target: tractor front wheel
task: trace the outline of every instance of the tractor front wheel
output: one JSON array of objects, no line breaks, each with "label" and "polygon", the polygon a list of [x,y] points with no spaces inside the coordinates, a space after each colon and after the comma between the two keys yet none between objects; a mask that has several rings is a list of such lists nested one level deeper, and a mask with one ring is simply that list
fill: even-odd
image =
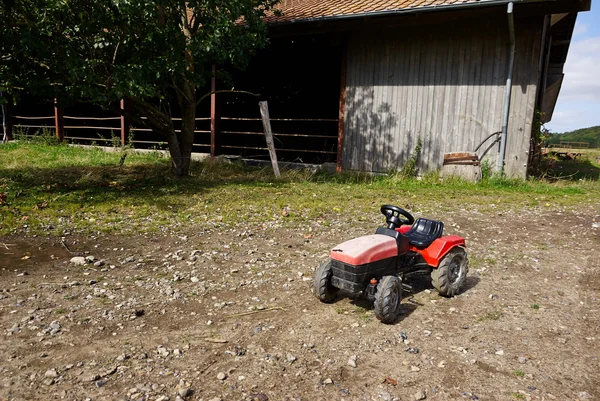
[{"label": "tractor front wheel", "polygon": [[443,258],[438,267],[432,271],[431,275],[432,283],[440,295],[449,297],[457,295],[463,290],[466,283],[466,279],[469,264],[466,252],[463,248],[454,248]]},{"label": "tractor front wheel", "polygon": [[335,298],[337,293],[337,289],[331,283],[332,272],[331,261],[327,261],[319,266],[316,271],[314,276],[313,283],[313,291],[316,297],[322,302],[328,303],[332,302]]},{"label": "tractor front wheel", "polygon": [[375,296],[374,308],[376,317],[382,322],[388,324],[395,322],[398,318],[400,314],[400,307],[403,289],[401,280],[399,277],[391,276],[385,276],[379,282]]}]

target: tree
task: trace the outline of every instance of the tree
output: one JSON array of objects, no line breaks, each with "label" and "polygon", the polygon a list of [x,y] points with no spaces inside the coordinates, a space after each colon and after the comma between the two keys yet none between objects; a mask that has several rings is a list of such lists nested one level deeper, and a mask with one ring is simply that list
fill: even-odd
[{"label": "tree", "polygon": [[[277,0],[4,0],[0,8],[0,90],[15,96],[24,91],[49,98],[56,97],[64,104],[79,101],[101,104],[107,107],[124,98],[131,108],[127,112],[137,123],[145,125],[166,138],[171,156],[173,171],[176,175],[188,175],[193,141],[197,102],[203,98],[199,92],[214,73],[225,72],[224,67],[244,68],[255,51],[267,44],[267,29],[261,18],[273,10]],[[181,111],[182,123],[180,133],[176,133],[166,104],[175,99]],[[211,71],[213,65],[220,66],[216,72]]]}]

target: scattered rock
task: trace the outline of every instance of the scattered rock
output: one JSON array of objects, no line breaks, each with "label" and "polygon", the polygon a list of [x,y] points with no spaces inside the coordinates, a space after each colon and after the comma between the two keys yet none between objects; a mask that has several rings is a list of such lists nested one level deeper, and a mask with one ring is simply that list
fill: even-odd
[{"label": "scattered rock", "polygon": [[523,356],[521,356],[518,358],[518,362],[522,364],[525,364],[527,362],[527,358]]},{"label": "scattered rock", "polygon": [[427,398],[425,391],[418,391],[418,392],[414,394],[414,400],[419,401],[419,400],[423,400]]},{"label": "scattered rock", "polygon": [[327,378],[322,381],[322,382],[324,385],[328,385],[333,384],[333,380],[331,378]]},{"label": "scattered rock", "polygon": [[447,363],[445,360],[440,361],[437,365],[437,367],[441,368],[445,368]]},{"label": "scattered rock", "polygon": [[578,396],[580,400],[590,399],[594,398],[590,394],[584,391],[578,393]]},{"label": "scattered rock", "polygon": [[290,364],[295,362],[297,359],[297,357],[290,353],[288,353],[287,356],[287,360]]},{"label": "scattered rock", "polygon": [[219,372],[217,375],[217,379],[222,381],[226,379],[227,378],[227,374],[223,372]]},{"label": "scattered rock", "polygon": [[77,256],[70,259],[70,263],[76,266],[83,266],[87,264],[87,262],[85,258],[80,256]]},{"label": "scattered rock", "polygon": [[53,368],[46,371],[44,375],[47,378],[56,378],[59,376],[57,370]]},{"label": "scattered rock", "polygon": [[503,356],[504,354],[504,350],[499,350],[495,352],[496,355]]},{"label": "scattered rock", "polygon": [[356,360],[357,362],[357,357],[356,355],[352,355],[349,359],[347,363],[347,364],[353,368],[355,368],[357,367]]}]

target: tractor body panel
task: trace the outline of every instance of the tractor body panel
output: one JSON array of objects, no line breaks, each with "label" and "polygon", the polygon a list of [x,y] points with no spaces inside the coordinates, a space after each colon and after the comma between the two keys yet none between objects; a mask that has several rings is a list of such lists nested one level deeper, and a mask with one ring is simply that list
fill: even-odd
[{"label": "tractor body panel", "polygon": [[351,265],[358,266],[363,265],[398,256],[398,247],[396,239],[386,235],[376,234],[359,237],[342,243],[331,250],[330,255],[331,259]]},{"label": "tractor body panel", "polygon": [[332,273],[331,282],[333,286],[342,290],[353,293],[361,293],[373,278],[378,280],[385,276],[397,274],[397,262],[398,258],[394,256],[387,258],[359,265],[354,265],[333,259],[331,260],[332,268]]}]

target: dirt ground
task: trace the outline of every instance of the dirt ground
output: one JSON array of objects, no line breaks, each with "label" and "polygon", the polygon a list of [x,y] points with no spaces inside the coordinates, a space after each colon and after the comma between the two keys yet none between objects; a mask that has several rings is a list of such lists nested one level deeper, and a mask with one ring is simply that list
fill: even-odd
[{"label": "dirt ground", "polygon": [[[373,232],[384,220],[375,214],[364,223],[341,217],[326,227],[317,221],[289,229],[271,225],[191,231],[184,236],[80,237],[52,238],[0,238],[0,400],[341,400],[600,400],[600,228],[592,227],[599,210],[586,206],[560,212],[541,207],[501,213],[460,210],[444,214],[446,233],[466,236],[471,268],[466,292],[452,299],[439,297],[426,279],[415,283],[414,294],[404,294],[402,318],[394,325],[382,325],[365,302],[342,297],[333,304],[322,304],[311,294],[312,272],[338,242]],[[76,256],[88,257],[87,265],[77,266],[70,259]]]}]

